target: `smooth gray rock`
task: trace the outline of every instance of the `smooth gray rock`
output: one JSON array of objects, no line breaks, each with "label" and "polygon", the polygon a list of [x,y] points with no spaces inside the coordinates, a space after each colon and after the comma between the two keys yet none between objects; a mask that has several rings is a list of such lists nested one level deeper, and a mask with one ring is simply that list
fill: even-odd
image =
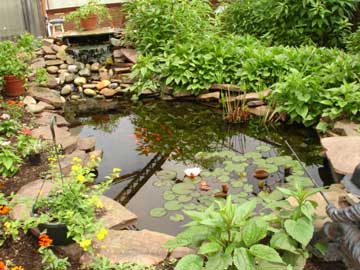
[{"label": "smooth gray rock", "polygon": [[65,102],[63,98],[60,96],[59,92],[48,89],[50,88],[36,87],[30,87],[27,94],[33,97],[37,100],[42,101],[54,106],[56,108],[61,108],[63,107]]},{"label": "smooth gray rock", "polygon": [[68,69],[69,72],[73,73],[77,73],[79,71],[79,67],[78,66],[73,64],[69,64]]},{"label": "smooth gray rock", "polygon": [[59,69],[57,66],[48,66],[47,69],[48,72],[53,74],[58,73]]},{"label": "smooth gray rock", "polygon": [[60,93],[62,94],[60,95],[69,95],[73,90],[73,85],[67,84],[69,85],[66,85],[62,88]]},{"label": "smooth gray rock", "polygon": [[75,85],[80,86],[81,86],[87,83],[87,81],[85,77],[76,77],[74,81]]},{"label": "smooth gray rock", "polygon": [[120,47],[121,45],[121,40],[120,39],[112,38],[110,40],[111,45],[115,47]]},{"label": "smooth gray rock", "polygon": [[95,90],[91,89],[84,89],[84,94],[88,96],[96,96],[97,94],[97,92]]},{"label": "smooth gray rock", "polygon": [[65,76],[65,82],[69,83],[74,81],[76,77],[75,74],[71,73],[66,73]]},{"label": "smooth gray rock", "polygon": [[100,63],[96,62],[97,63],[93,63],[90,68],[91,70],[91,71],[95,72],[99,71],[100,67],[101,67]]},{"label": "smooth gray rock", "polygon": [[33,105],[37,103],[35,99],[34,98],[30,96],[26,96],[23,101],[24,104],[27,105]]},{"label": "smooth gray rock", "polygon": [[90,77],[91,75],[91,71],[87,68],[85,68],[79,71],[79,75],[83,77]]}]

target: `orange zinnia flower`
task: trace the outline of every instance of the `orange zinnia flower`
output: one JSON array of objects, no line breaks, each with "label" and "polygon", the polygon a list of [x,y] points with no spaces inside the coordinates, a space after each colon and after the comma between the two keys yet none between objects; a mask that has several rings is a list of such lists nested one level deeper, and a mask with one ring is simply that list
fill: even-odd
[{"label": "orange zinnia flower", "polygon": [[38,245],[44,247],[49,246],[51,245],[53,241],[49,236],[44,234],[45,235],[40,235],[39,238]]},{"label": "orange zinnia flower", "polygon": [[5,215],[9,213],[10,209],[10,208],[4,205],[1,205],[0,208],[0,213],[1,215]]},{"label": "orange zinnia flower", "polygon": [[14,266],[10,269],[13,270],[24,270],[24,267],[22,266]]},{"label": "orange zinnia flower", "polygon": [[16,103],[16,101],[14,100],[8,100],[8,104],[11,105],[15,105]]},{"label": "orange zinnia flower", "polygon": [[4,270],[5,268],[5,263],[2,261],[0,261],[0,270]]}]

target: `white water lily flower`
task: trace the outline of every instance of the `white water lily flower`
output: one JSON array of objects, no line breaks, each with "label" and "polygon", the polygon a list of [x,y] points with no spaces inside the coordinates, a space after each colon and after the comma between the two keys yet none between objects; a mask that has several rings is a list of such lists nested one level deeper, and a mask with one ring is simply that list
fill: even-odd
[{"label": "white water lily flower", "polygon": [[5,114],[5,113],[1,115],[0,118],[4,120],[7,120],[11,118],[9,114]]},{"label": "white water lily flower", "polygon": [[189,168],[184,170],[185,175],[188,177],[193,178],[199,176],[201,172],[201,169],[197,167],[193,167],[195,168]]}]

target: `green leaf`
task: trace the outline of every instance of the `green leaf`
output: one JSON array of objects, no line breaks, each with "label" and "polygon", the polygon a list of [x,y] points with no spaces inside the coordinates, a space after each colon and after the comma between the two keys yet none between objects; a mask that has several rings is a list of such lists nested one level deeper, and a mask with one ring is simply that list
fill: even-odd
[{"label": "green leaf", "polygon": [[252,214],[256,207],[257,203],[255,200],[251,200],[239,205],[238,204],[235,210],[235,214],[233,222],[234,224],[238,224],[243,221],[247,218]]},{"label": "green leaf", "polygon": [[222,250],[222,246],[219,244],[215,242],[207,242],[202,244],[198,251],[199,254],[204,254],[204,255],[221,251]]},{"label": "green leaf", "polygon": [[249,253],[247,249],[243,248],[238,248],[234,250],[233,260],[234,264],[238,270],[255,270],[255,261],[253,257]]},{"label": "green leaf", "polygon": [[268,246],[261,244],[256,244],[250,248],[250,253],[254,256],[260,259],[262,259],[271,262],[283,264],[284,263],[278,252],[274,249]]},{"label": "green leaf", "polygon": [[301,205],[301,209],[300,207],[302,213],[310,220],[308,221],[312,221],[313,220],[313,216],[315,211],[315,209],[311,203],[312,202],[306,201],[305,203]]},{"label": "green leaf", "polygon": [[293,253],[296,253],[296,241],[295,241],[287,234],[282,230],[280,230],[273,235],[270,241],[271,248],[272,247],[276,249],[280,249],[289,251]]},{"label": "green leaf", "polygon": [[195,270],[202,270],[204,261],[200,256],[192,254],[191,254],[184,256],[177,264],[175,268],[177,270],[190,270],[188,269]]},{"label": "green leaf", "polygon": [[[220,252],[216,254],[208,257],[208,260],[205,267],[206,270],[227,270],[228,268],[232,263],[232,258],[230,254]],[[186,270],[190,270],[192,268],[190,268]]]},{"label": "green leaf", "polygon": [[247,223],[242,232],[242,237],[245,244],[249,247],[256,243],[257,243],[261,240],[266,237],[267,233],[267,229],[268,225],[265,221],[261,220],[255,220],[257,221],[252,221]]},{"label": "green leaf", "polygon": [[303,218],[300,219],[296,221],[294,220],[286,220],[284,224],[285,229],[288,234],[294,239],[300,243],[301,243],[304,248],[306,247],[312,238],[314,231],[314,226],[307,221]]}]

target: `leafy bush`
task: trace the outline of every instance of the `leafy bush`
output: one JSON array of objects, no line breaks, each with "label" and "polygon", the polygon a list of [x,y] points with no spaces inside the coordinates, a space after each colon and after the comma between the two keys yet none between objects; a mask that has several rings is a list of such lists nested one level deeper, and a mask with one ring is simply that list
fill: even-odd
[{"label": "leafy bush", "polygon": [[192,0],[194,1],[182,0],[178,1],[174,0],[141,0],[137,1],[130,1],[124,4],[125,12],[128,14],[126,18],[126,41],[134,44],[137,48],[143,52],[162,51],[164,47],[170,47],[180,43],[190,41],[199,34],[211,28],[210,20],[211,8],[208,2],[203,0]]},{"label": "leafy bush", "polygon": [[357,28],[357,30],[349,35],[346,39],[346,47],[347,51],[351,52],[352,53],[359,53],[360,51],[360,28]]},{"label": "leafy bush", "polygon": [[305,0],[301,1],[293,0],[261,0],[257,1],[241,0],[235,0],[230,2],[225,11],[223,17],[225,27],[228,31],[240,34],[251,34],[263,39],[267,40],[272,44],[295,45],[308,44],[316,44],[320,46],[334,46],[343,47],[343,38],[351,32],[351,21],[353,13],[358,5],[356,1],[348,0]]},{"label": "leafy bush", "polygon": [[19,169],[19,166],[22,160],[16,154],[11,148],[12,147],[1,147],[0,150],[0,174],[4,177],[9,177],[15,175]]},{"label": "leafy bush", "polygon": [[319,189],[305,188],[297,182],[294,189],[278,188],[286,196],[292,196],[297,200],[298,206],[292,207],[285,200],[281,204],[268,198],[266,200],[266,207],[273,207],[278,215],[270,214],[254,214],[258,203],[255,199],[239,205],[231,204],[231,196],[224,202],[218,201],[204,212],[190,211],[184,211],[192,220],[187,226],[188,228],[166,244],[169,249],[186,246],[196,249],[196,254],[187,255],[180,260],[176,267],[177,270],[202,270],[205,263],[205,269],[236,269],[240,270],[247,269],[291,269],[295,266],[302,270],[309,255],[306,248],[312,238],[314,232],[313,221],[316,204],[307,198],[319,191]]}]

